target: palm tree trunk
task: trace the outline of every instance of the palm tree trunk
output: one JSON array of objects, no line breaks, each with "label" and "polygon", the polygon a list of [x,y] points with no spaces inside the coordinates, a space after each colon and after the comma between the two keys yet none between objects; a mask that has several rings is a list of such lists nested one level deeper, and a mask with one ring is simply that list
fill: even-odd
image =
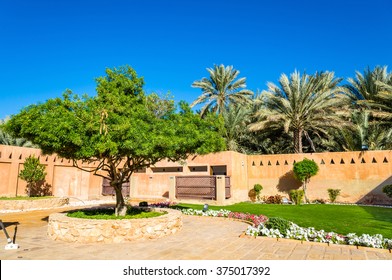
[{"label": "palm tree trunk", "polygon": [[300,128],[296,128],[298,129],[294,129],[293,133],[294,143],[294,153],[301,153],[303,152],[302,147],[302,138],[303,130]]}]

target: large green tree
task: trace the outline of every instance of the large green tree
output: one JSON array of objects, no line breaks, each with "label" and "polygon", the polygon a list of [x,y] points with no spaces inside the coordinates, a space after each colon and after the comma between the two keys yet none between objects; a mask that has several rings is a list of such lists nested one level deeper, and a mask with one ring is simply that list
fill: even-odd
[{"label": "large green tree", "polygon": [[268,90],[262,92],[262,95],[259,101],[260,105],[257,115],[257,120],[250,125],[250,129],[254,131],[260,131],[268,129],[283,129],[285,133],[292,132],[294,153],[303,153],[303,136],[307,139],[313,151],[315,151],[315,147],[311,138],[311,133],[320,137],[328,135],[328,128],[336,128],[342,126],[342,120],[337,112],[347,101],[346,95],[342,94],[343,90],[339,85],[341,79],[335,77],[333,72],[322,72],[312,75],[302,74],[295,72],[289,76],[282,74],[279,80],[279,86],[272,83],[268,83]]},{"label": "large green tree", "polygon": [[226,66],[222,65],[214,65],[214,68],[206,68],[209,73],[209,78],[204,77],[201,80],[193,82],[192,87],[199,88],[202,90],[202,94],[190,105],[192,107],[198,104],[204,104],[200,112],[203,117],[208,111],[210,111],[222,114],[230,103],[234,103],[238,105],[249,103],[249,97],[254,93],[250,90],[246,89],[246,78],[241,78],[237,79],[240,72],[231,66]]},{"label": "large green tree", "polygon": [[133,172],[139,169],[150,166],[165,158],[174,161],[187,158],[190,154],[204,154],[224,149],[224,142],[221,136],[222,122],[214,115],[209,115],[203,119],[198,115],[192,112],[187,104],[181,103],[178,112],[168,105],[166,110],[157,112],[155,104],[159,103],[156,96],[152,98],[147,98],[143,91],[143,81],[130,66],[105,70],[107,75],[97,79],[96,96],[90,97],[85,96],[80,97],[68,91],[60,98],[51,99],[44,103],[30,106],[11,118],[5,129],[14,134],[27,139],[40,146],[43,152],[47,154],[57,153],[61,157],[73,160],[75,166],[82,169],[82,163],[95,163],[94,167],[90,166],[87,171],[108,179],[114,188],[116,196],[116,215],[125,215],[126,207],[121,190],[123,183],[128,181]]}]

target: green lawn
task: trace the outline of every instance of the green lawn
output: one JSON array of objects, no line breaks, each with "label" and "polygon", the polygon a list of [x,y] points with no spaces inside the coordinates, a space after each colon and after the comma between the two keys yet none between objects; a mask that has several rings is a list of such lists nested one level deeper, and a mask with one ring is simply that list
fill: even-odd
[{"label": "green lawn", "polygon": [[[246,202],[227,206],[209,206],[209,208],[214,210],[225,209],[235,212],[239,212],[255,214],[262,214],[268,217],[280,217],[291,221],[303,227],[313,227],[318,230],[332,231],[339,234],[356,233],[360,235],[365,233],[370,235],[381,234],[385,237],[392,238],[392,208],[373,207],[369,206],[343,205],[314,204],[306,205],[286,205],[262,204],[244,203]],[[180,207],[198,209],[202,209],[204,205],[179,204]]]},{"label": "green lawn", "polygon": [[125,216],[115,216],[114,209],[84,209],[71,212],[67,214],[68,217],[88,219],[105,219],[103,220],[113,219],[117,220],[122,219],[139,219],[157,217],[165,214],[167,212],[155,212],[141,209],[137,208],[128,208],[127,212]]}]

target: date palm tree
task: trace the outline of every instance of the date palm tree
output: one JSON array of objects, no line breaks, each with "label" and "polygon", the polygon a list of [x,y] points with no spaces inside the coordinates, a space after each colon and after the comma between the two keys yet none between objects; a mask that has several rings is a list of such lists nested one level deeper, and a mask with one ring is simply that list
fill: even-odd
[{"label": "date palm tree", "polygon": [[342,125],[342,121],[338,109],[343,107],[348,100],[343,88],[337,85],[343,80],[335,77],[333,72],[317,72],[313,75],[301,74],[296,71],[289,76],[282,74],[279,80],[279,86],[272,83],[267,83],[268,89],[262,92],[260,102],[260,108],[257,114],[257,120],[250,125],[250,129],[254,131],[283,128],[285,133],[291,132],[293,137],[293,147],[295,153],[303,153],[303,136],[307,139],[313,151],[316,151],[313,142],[309,135],[310,132],[320,137],[328,135],[328,128],[336,128]]},{"label": "date palm tree", "polygon": [[391,126],[392,114],[392,73],[388,73],[387,66],[377,66],[372,70],[369,68],[365,69],[364,73],[356,72],[355,78],[348,78],[349,85],[346,85],[353,109],[354,109],[354,114],[366,116],[367,127],[363,127],[363,131],[364,137],[361,138],[362,146],[369,146],[369,148],[376,148],[384,147],[384,145],[375,145],[373,140],[369,138],[370,134],[368,130],[374,131],[374,127],[376,127],[376,131],[382,132],[377,136],[378,142],[390,142],[392,139],[390,138],[392,130]]},{"label": "date palm tree", "polygon": [[202,89],[202,94],[190,105],[193,107],[198,104],[205,104],[199,113],[203,116],[209,111],[215,112],[221,114],[227,107],[229,103],[241,104],[245,104],[249,102],[249,98],[254,93],[250,90],[246,89],[246,78],[237,78],[240,72],[232,67],[234,66],[226,66],[222,65],[214,65],[214,68],[206,68],[210,75],[209,79],[205,77],[198,81],[193,82],[192,87]]}]

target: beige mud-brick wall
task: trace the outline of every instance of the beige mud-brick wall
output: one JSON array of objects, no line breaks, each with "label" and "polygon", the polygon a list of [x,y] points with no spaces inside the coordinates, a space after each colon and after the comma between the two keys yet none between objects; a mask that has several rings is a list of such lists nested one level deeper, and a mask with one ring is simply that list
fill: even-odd
[{"label": "beige mud-brick wall", "polygon": [[[47,174],[45,179],[47,184],[52,186],[53,195],[58,197],[67,196],[74,196],[80,199],[96,199],[101,197],[102,183],[102,178],[91,173],[82,171],[72,166],[72,161],[60,158],[56,155],[43,155],[39,149],[18,147],[0,145],[0,196],[6,196],[25,195],[26,182],[22,180],[18,177],[19,172],[23,169],[23,164],[26,158],[32,155],[40,158],[40,163],[45,165]],[[88,169],[89,165],[84,166]]]},{"label": "beige mud-brick wall", "polygon": [[321,153],[289,155],[280,155],[248,156],[248,171],[249,187],[252,188],[254,184],[259,183],[263,186],[262,195],[270,195],[279,194],[287,196],[291,189],[299,188],[301,185],[298,181],[294,179],[292,171],[294,161],[298,162],[306,158],[313,160],[318,164],[319,168],[318,174],[310,179],[310,183],[308,187],[308,193],[309,199],[328,199],[327,189],[341,189],[341,194],[337,201],[353,203],[361,202],[370,203],[378,203],[387,204],[392,202],[386,195],[382,193],[382,187],[388,184],[392,184],[392,151],[367,151],[361,152]]}]

